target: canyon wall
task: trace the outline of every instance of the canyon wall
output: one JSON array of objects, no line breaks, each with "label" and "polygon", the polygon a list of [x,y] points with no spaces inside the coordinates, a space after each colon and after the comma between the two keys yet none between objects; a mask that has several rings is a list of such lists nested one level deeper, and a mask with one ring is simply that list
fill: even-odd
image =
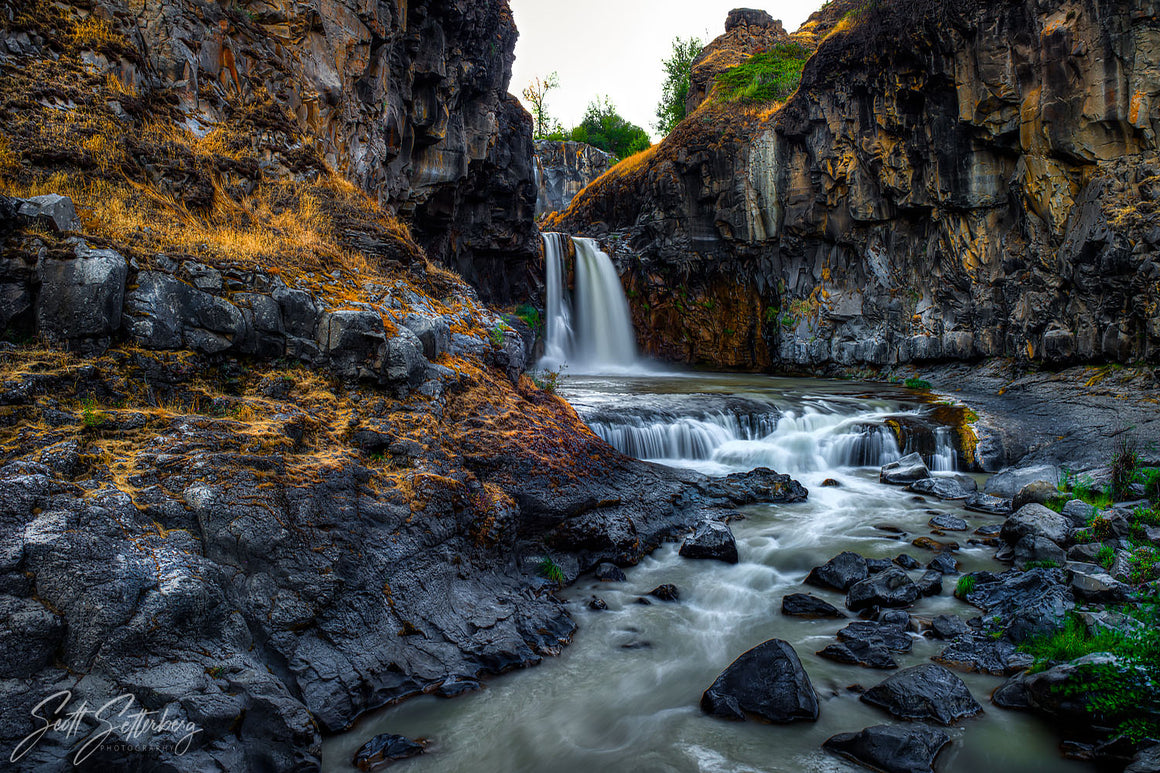
[{"label": "canyon wall", "polygon": [[900,1],[863,9],[858,2],[830,3],[791,38],[817,50],[805,65],[801,85],[785,105],[727,102],[711,95],[657,148],[614,169],[586,191],[549,227],[599,235],[620,262],[644,348],[667,359],[742,368],[798,367],[821,371],[912,362],[1006,356],[1033,362],[1124,361],[1160,358],[1160,164],[1156,154],[1160,124],[1160,17],[1157,4],[1146,0],[968,3],[949,10],[933,2]]},{"label": "canyon wall", "polygon": [[614,156],[588,144],[570,141],[536,140],[534,161],[537,186],[536,217],[565,209],[580,191],[603,174],[616,163]]}]

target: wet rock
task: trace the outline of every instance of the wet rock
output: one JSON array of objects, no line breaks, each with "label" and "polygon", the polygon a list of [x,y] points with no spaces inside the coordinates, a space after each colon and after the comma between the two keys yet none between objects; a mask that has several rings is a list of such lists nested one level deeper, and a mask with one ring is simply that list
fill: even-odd
[{"label": "wet rock", "polygon": [[881,468],[880,475],[880,482],[895,485],[906,485],[930,477],[930,472],[920,455],[916,453],[912,453],[894,462],[888,463]]},{"label": "wet rock", "polygon": [[647,594],[662,601],[671,602],[679,601],[679,592],[676,586],[672,584],[661,584]]},{"label": "wet rock", "polygon": [[879,643],[888,650],[896,652],[908,652],[912,649],[913,643],[912,637],[908,634],[903,626],[896,623],[877,621],[856,621],[851,623],[837,633],[839,641],[850,643],[854,642]]},{"label": "wet rock", "polygon": [[1069,586],[1065,585],[1063,570],[1038,568],[1027,571],[1014,570],[989,578],[986,573],[971,573],[977,578],[975,588],[967,594],[966,601],[1001,619],[1005,634],[1012,642],[1019,643],[1031,635],[1053,631],[1059,626],[1065,614],[1074,607],[1074,596]]},{"label": "wet rock", "polygon": [[386,733],[377,735],[361,747],[354,755],[353,762],[358,769],[364,771],[375,771],[384,768],[397,761],[422,754],[430,742],[425,739],[412,739],[399,735]]},{"label": "wet rock", "polygon": [[863,702],[882,708],[894,716],[905,720],[932,721],[947,725],[952,724],[963,718],[981,713],[982,709],[961,679],[943,666],[932,664],[923,664],[903,670],[866,691],[860,698]]},{"label": "wet rock", "polygon": [[975,493],[968,497],[964,502],[965,509],[975,512],[1000,516],[1009,515],[1012,511],[1011,500],[980,493]]},{"label": "wet rock", "polygon": [[866,562],[868,573],[871,575],[877,574],[887,569],[891,568],[893,564],[891,560],[883,558],[867,558]]},{"label": "wet rock", "polygon": [[603,582],[623,582],[627,579],[625,573],[616,565],[608,562],[604,562],[597,565],[594,571],[594,575],[597,580]]},{"label": "wet rock", "polygon": [[968,488],[963,482],[951,477],[936,476],[919,480],[908,486],[908,490],[921,494],[933,496],[943,500],[965,500],[975,492],[977,488]]},{"label": "wet rock", "polygon": [[831,559],[824,564],[811,570],[805,580],[806,584],[843,591],[848,590],[852,585],[866,578],[869,574],[865,558],[855,553],[846,551]]},{"label": "wet rock", "polygon": [[844,613],[824,600],[809,594],[796,593],[786,595],[783,599],[781,608],[782,614],[810,619],[831,618],[842,618],[847,617]]},{"label": "wet rock", "polygon": [[718,521],[708,521],[699,525],[692,535],[686,538],[679,551],[680,555],[687,558],[716,560],[735,565],[738,561],[738,552],[734,536],[727,525]]},{"label": "wet rock", "polygon": [[1004,698],[1014,704],[1023,701],[1032,708],[1056,718],[1089,724],[1091,715],[1091,680],[1085,669],[1095,666],[1117,666],[1118,661],[1115,657],[1106,653],[1094,653],[1034,674],[1024,673],[1014,677],[1002,687]]},{"label": "wet rock", "polygon": [[937,655],[932,658],[935,662],[961,671],[983,673],[999,676],[1009,676],[1029,667],[1034,660],[1031,656],[1018,652],[1014,644],[1004,640],[997,640],[991,637],[977,634],[964,633],[955,639]]},{"label": "wet rock", "polygon": [[960,617],[956,615],[941,614],[933,618],[930,622],[930,633],[936,638],[944,640],[951,640],[967,632],[969,628],[964,620]]},{"label": "wet rock", "polygon": [[1137,752],[1132,758],[1129,764],[1122,773],[1155,773],[1160,770],[1160,744],[1153,744]]},{"label": "wet rock", "polygon": [[915,581],[915,585],[920,595],[926,597],[938,595],[942,593],[943,588],[942,581],[943,575],[939,571],[933,570],[927,570],[919,579]]},{"label": "wet rock", "polygon": [[917,547],[939,553],[959,550],[959,543],[952,541],[941,542],[930,537],[923,536],[913,539],[911,544]]},{"label": "wet rock", "polygon": [[832,478],[828,478],[822,481],[821,487],[840,487],[841,484],[836,480]]},{"label": "wet rock", "polygon": [[128,266],[124,257],[113,250],[91,248],[82,242],[75,247],[73,258],[63,260],[44,256],[37,264],[37,276],[41,284],[36,306],[37,323],[42,335],[50,341],[63,343],[73,348],[89,351],[106,347],[120,326]]},{"label": "wet rock", "polygon": [[27,679],[52,661],[54,655],[64,642],[64,620],[37,600],[0,595],[0,621],[4,624],[0,629],[0,673],[6,679]]},{"label": "wet rock", "polygon": [[452,698],[482,689],[482,684],[477,680],[473,678],[461,676],[455,676],[444,681],[434,692],[437,697],[446,698]]},{"label": "wet rock", "polygon": [[905,610],[897,609],[887,609],[881,611],[876,618],[877,622],[895,626],[904,631],[912,630],[912,625],[911,616]]},{"label": "wet rock", "polygon": [[907,554],[900,554],[893,559],[893,563],[904,569],[911,570],[920,568],[921,564],[918,560]]},{"label": "wet rock", "polygon": [[947,514],[939,514],[929,519],[928,524],[933,527],[947,531],[965,531],[969,528],[967,522],[961,518]]},{"label": "wet rock", "polygon": [[1057,485],[1044,481],[1037,481],[1024,486],[1012,499],[1012,507],[1016,512],[1028,504],[1045,504],[1052,499],[1060,495]]},{"label": "wet rock", "polygon": [[832,643],[815,653],[820,657],[840,663],[876,669],[898,669],[898,664],[890,650],[878,642],[856,640],[856,641]]},{"label": "wet rock", "polygon": [[722,718],[744,720],[748,714],[772,723],[785,723],[803,720],[812,721],[817,719],[819,711],[816,694],[810,680],[793,648],[783,640],[771,639],[744,653],[725,670],[702,696],[700,707],[705,713]]},{"label": "wet rock", "polygon": [[1030,564],[1044,565],[1049,563],[1058,567],[1063,566],[1066,561],[1066,552],[1055,543],[1041,536],[1030,534],[1020,539],[1018,543],[1014,546],[1012,559],[1017,568],[1022,568]]},{"label": "wet rock", "polygon": [[1033,709],[1025,683],[1024,674],[1018,674],[1009,679],[993,691],[990,702],[1003,709],[1025,711]]},{"label": "wet rock", "polygon": [[1013,499],[1018,492],[1026,486],[1037,481],[1045,481],[1054,487],[1058,484],[1060,477],[1060,471],[1058,467],[1051,465],[1036,466],[1004,470],[988,479],[984,486],[984,493],[1007,499]]},{"label": "wet rock", "polygon": [[869,768],[887,773],[932,773],[935,761],[939,754],[951,741],[949,736],[943,731],[919,725],[875,725],[854,733],[843,733],[831,737],[823,744],[823,748],[861,764]]},{"label": "wet rock", "polygon": [[1001,538],[1010,545],[1015,545],[1024,537],[1030,535],[1041,536],[1064,548],[1068,545],[1071,526],[1069,519],[1037,503],[1029,503],[1020,508],[1005,521],[1000,532]]},{"label": "wet rock", "polygon": [[588,609],[592,611],[606,611],[608,607],[607,603],[602,599],[598,597],[593,597],[587,604]]},{"label": "wet rock", "polygon": [[927,568],[945,575],[958,573],[958,563],[954,556],[949,553],[939,553],[927,564]]},{"label": "wet rock", "polygon": [[846,605],[852,612],[871,607],[903,607],[912,604],[919,596],[918,589],[905,571],[897,567],[893,567],[859,582],[851,586],[847,594]]}]

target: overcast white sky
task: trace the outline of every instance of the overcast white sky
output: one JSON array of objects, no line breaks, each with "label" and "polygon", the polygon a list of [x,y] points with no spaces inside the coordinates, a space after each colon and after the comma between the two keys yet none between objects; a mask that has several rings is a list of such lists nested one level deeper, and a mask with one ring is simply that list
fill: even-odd
[{"label": "overcast white sky", "polygon": [[532,78],[558,71],[561,87],[550,94],[547,104],[548,112],[568,128],[579,122],[589,101],[597,95],[608,95],[623,116],[655,135],[655,112],[663,81],[662,60],[670,54],[672,38],[696,36],[707,42],[724,32],[724,23],[730,9],[738,7],[761,8],[782,21],[788,32],[794,32],[824,0],[781,0],[777,2],[734,0],[509,0],[520,33],[510,91],[518,97]]}]

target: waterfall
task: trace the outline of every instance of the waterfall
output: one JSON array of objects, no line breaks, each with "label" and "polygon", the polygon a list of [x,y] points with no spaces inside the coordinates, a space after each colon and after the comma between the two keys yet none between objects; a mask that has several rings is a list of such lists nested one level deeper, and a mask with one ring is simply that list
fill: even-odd
[{"label": "waterfall", "polygon": [[947,427],[940,426],[935,429],[935,442],[936,448],[930,459],[930,470],[937,472],[954,472],[956,468],[956,454],[950,431]]},{"label": "waterfall", "polygon": [[609,256],[600,250],[592,239],[572,238],[576,253],[575,268],[575,293],[571,298],[568,291],[565,262],[568,235],[555,233],[544,234],[547,290],[545,353],[538,367],[555,370],[567,365],[572,371],[594,373],[627,370],[637,363],[636,345],[627,302],[617,274]]}]

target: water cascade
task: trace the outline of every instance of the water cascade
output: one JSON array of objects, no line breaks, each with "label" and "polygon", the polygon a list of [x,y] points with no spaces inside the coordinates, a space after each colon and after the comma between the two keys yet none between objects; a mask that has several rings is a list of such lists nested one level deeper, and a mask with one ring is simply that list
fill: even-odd
[{"label": "water cascade", "polygon": [[636,345],[627,301],[611,259],[591,239],[570,237],[575,249],[575,293],[569,293],[565,258],[568,250],[567,235],[555,233],[544,234],[547,289],[545,351],[538,367],[552,370],[567,366],[570,371],[593,373],[626,371],[637,363]]}]

